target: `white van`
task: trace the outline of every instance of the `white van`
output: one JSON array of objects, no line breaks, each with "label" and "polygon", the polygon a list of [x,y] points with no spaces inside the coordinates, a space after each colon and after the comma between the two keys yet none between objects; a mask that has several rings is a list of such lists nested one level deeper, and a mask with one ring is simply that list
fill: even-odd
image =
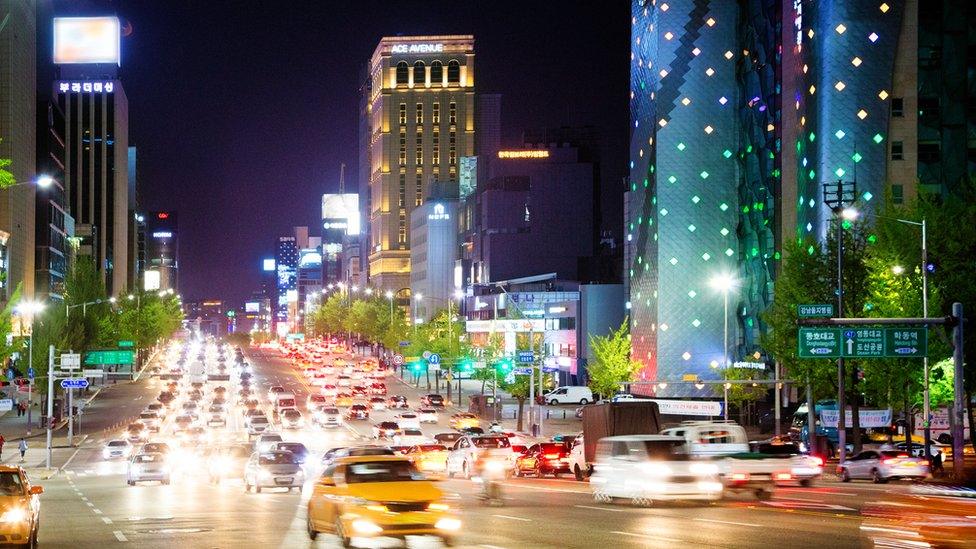
[{"label": "white van", "polygon": [[748,438],[743,427],[732,421],[685,421],[679,426],[666,429],[661,431],[660,435],[681,437],[685,440],[690,454],[696,456],[716,456],[748,452],[749,448]]},{"label": "white van", "polygon": [[561,386],[544,395],[544,401],[550,405],[565,404],[577,404],[584,405],[594,401],[592,390],[585,386]]}]

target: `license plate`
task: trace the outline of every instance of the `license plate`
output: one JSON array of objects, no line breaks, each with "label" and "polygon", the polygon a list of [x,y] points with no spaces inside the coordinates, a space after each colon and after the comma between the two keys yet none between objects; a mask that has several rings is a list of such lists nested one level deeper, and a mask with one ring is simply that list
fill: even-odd
[{"label": "license plate", "polygon": [[278,477],[274,480],[279,484],[291,484],[292,482],[292,477]]}]

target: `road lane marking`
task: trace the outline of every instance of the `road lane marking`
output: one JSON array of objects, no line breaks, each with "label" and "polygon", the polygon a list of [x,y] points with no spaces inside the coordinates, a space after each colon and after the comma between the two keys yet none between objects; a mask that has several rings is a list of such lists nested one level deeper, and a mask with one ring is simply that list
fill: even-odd
[{"label": "road lane marking", "polygon": [[86,505],[92,508],[94,507],[94,505],[93,503],[89,501],[90,502],[86,502]]},{"label": "road lane marking", "polygon": [[116,538],[119,542],[127,542],[128,540],[124,534],[120,531],[113,531],[113,533]]},{"label": "road lane marking", "polygon": [[102,520],[105,524],[111,524],[114,522],[108,517],[104,517],[103,515]]},{"label": "road lane marking", "polygon": [[610,534],[615,534],[634,537],[651,540],[659,541],[663,541],[675,543],[680,543],[683,541],[677,539],[660,536],[652,536],[622,531],[611,531]]},{"label": "road lane marking", "polygon": [[574,505],[574,507],[579,508],[595,510],[607,511],[612,512],[628,512],[624,509],[617,509],[604,507],[584,505]]},{"label": "road lane marking", "polygon": [[508,515],[495,514],[490,515],[494,517],[525,522],[532,522],[532,519],[529,519],[521,517],[517,517]]},{"label": "road lane marking", "polygon": [[81,499],[86,502],[90,500],[86,497],[82,496]]},{"label": "road lane marking", "polygon": [[96,508],[92,510],[95,514],[99,515],[103,514],[102,511]]},{"label": "road lane marking", "polygon": [[693,518],[692,520],[700,522],[704,522],[722,524],[742,526],[755,527],[761,527],[761,524],[739,522],[733,521],[729,521],[716,519],[700,518]]}]

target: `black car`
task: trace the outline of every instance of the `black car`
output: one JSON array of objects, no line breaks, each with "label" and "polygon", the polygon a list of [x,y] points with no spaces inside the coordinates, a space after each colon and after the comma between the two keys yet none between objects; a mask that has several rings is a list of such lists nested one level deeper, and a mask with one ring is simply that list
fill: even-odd
[{"label": "black car", "polygon": [[439,394],[429,394],[421,397],[421,403],[426,406],[443,408],[445,405],[443,396]]},{"label": "black car", "polygon": [[352,420],[364,420],[369,418],[369,409],[366,405],[362,404],[353,404],[349,409],[346,414],[346,418]]},{"label": "black car", "polygon": [[296,460],[299,464],[304,464],[309,456],[309,452],[304,444],[296,442],[277,442],[273,448],[274,451],[286,451],[290,452],[295,456]]},{"label": "black car", "polygon": [[389,408],[393,409],[400,408],[404,409],[408,408],[408,403],[406,397],[401,395],[392,395],[387,400],[387,404]]},{"label": "black car", "polygon": [[468,435],[482,435],[486,433],[481,427],[473,426],[471,427],[466,427],[460,430],[461,433]]}]

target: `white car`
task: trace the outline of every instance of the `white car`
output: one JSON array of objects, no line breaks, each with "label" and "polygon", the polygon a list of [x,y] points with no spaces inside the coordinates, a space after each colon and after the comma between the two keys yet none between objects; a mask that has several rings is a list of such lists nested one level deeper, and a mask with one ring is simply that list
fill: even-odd
[{"label": "white car", "polygon": [[566,404],[577,404],[584,405],[594,402],[594,397],[590,388],[585,386],[561,386],[543,396],[545,402],[551,405]]},{"label": "white car", "polygon": [[306,404],[306,408],[310,411],[327,404],[327,400],[325,395],[319,394],[311,394],[307,397]]},{"label": "white car", "polygon": [[122,458],[126,459],[130,457],[133,448],[129,441],[122,439],[116,439],[108,442],[103,449],[102,455],[104,459],[115,459]]},{"label": "white car", "polygon": [[929,469],[927,459],[916,457],[912,457],[908,453],[896,450],[865,450],[840,463],[840,474],[842,482],[848,482],[853,479],[869,479],[877,483],[885,483],[893,479],[905,478],[914,479],[923,479],[929,477]]},{"label": "white car", "polygon": [[324,427],[339,427],[342,422],[342,415],[338,408],[331,406],[327,406],[317,410],[313,416],[315,422]]},{"label": "white car", "polygon": [[158,481],[165,485],[170,484],[170,468],[165,455],[160,453],[141,453],[132,456],[128,464],[126,478],[128,486],[134,486],[137,482],[154,481]]},{"label": "white car", "polygon": [[507,437],[499,435],[465,435],[456,440],[448,455],[446,470],[449,477],[459,474],[468,479],[474,473],[473,468],[479,457],[483,455],[496,457],[510,463],[512,454],[510,442]]},{"label": "white car", "polygon": [[336,384],[339,387],[347,387],[351,386],[351,378],[347,375],[340,375],[337,377]]},{"label": "white car", "polygon": [[323,396],[328,397],[336,397],[338,393],[338,387],[334,384],[330,383],[323,386],[320,391]]},{"label": "white car", "polygon": [[393,436],[393,446],[406,446],[410,447],[420,445],[429,444],[433,442],[430,438],[425,436],[420,429],[402,429],[399,433]]},{"label": "white car", "polygon": [[418,415],[412,412],[405,412],[398,415],[396,420],[401,429],[413,429],[420,430],[421,426],[421,422]]},{"label": "white car", "polygon": [[437,423],[439,418],[438,413],[435,409],[431,408],[420,408],[416,413],[420,422],[423,423]]},{"label": "white car", "polygon": [[274,444],[283,441],[281,435],[277,433],[268,432],[259,436],[256,440],[254,445],[256,452],[268,452]]},{"label": "white car", "polygon": [[248,436],[251,438],[260,435],[271,429],[271,424],[269,420],[266,416],[261,415],[261,416],[252,416],[247,423]]}]

